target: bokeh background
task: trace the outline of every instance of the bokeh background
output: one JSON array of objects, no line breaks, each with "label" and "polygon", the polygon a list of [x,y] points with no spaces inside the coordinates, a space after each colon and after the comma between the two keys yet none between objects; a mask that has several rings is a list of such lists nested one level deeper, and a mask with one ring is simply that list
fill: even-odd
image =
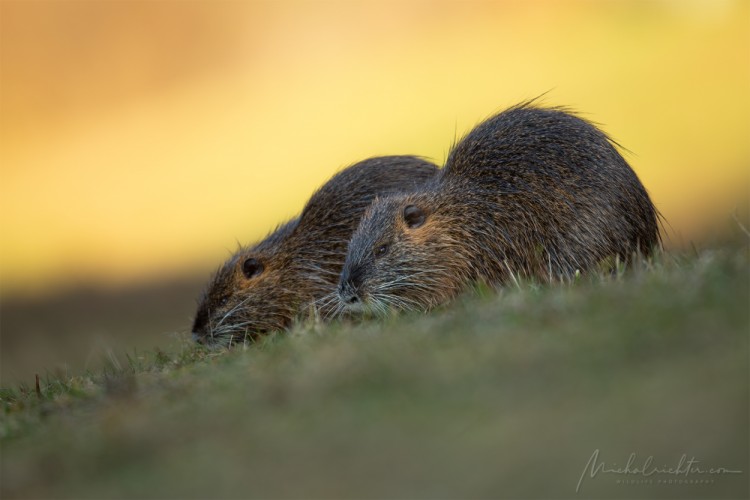
[{"label": "bokeh background", "polygon": [[0,8],[0,376],[3,385],[27,382],[48,370],[81,371],[105,360],[116,363],[134,349],[166,348],[188,329],[196,295],[212,270],[240,243],[251,243],[300,210],[308,196],[334,172],[360,159],[379,154],[418,154],[443,163],[452,142],[489,114],[542,93],[545,104],[569,106],[600,126],[628,150],[624,153],[666,219],[665,240],[669,249],[709,244],[732,232],[735,218],[746,221],[750,163],[750,2],[738,0],[404,2],[72,1],[1,1]]}]

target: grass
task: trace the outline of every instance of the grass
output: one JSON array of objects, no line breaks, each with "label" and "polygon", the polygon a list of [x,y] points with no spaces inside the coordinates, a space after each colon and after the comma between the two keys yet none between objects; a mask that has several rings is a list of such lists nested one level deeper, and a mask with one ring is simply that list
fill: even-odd
[{"label": "grass", "polygon": [[[750,289],[750,254],[743,248],[700,252],[690,256],[665,256],[618,273],[582,277],[574,283],[550,288],[524,283],[495,294],[478,291],[430,315],[405,315],[360,324],[300,325],[289,334],[273,335],[256,344],[221,353],[203,350],[186,342],[181,349],[132,354],[126,366],[115,361],[105,370],[79,377],[47,377],[36,387],[2,388],[0,497],[145,498],[261,497],[479,497],[572,498],[603,497],[744,498],[748,496],[748,344]],[[636,454],[631,470],[653,455],[652,467],[676,468],[683,454],[706,469],[724,467],[742,473],[620,474],[601,472],[580,479],[595,449],[608,469],[624,467],[631,452]]]}]

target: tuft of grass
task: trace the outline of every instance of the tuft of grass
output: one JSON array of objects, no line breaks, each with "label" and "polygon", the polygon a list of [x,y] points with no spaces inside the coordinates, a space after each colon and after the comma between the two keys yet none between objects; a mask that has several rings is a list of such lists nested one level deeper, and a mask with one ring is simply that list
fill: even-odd
[{"label": "tuft of grass", "polygon": [[[748,496],[748,348],[750,288],[750,255],[745,247],[662,256],[611,272],[582,275],[568,283],[546,286],[520,281],[497,294],[481,287],[429,315],[407,314],[357,324],[304,322],[286,334],[275,334],[225,352],[210,351],[184,341],[175,351],[135,352],[122,362],[78,377],[45,376],[38,387],[1,388],[0,442],[2,449],[0,493],[2,497],[438,497],[618,497],[731,498]],[[631,453],[640,467],[649,456],[660,467],[677,467],[683,454],[706,467],[736,470],[741,473],[631,474],[600,473],[580,480],[586,464],[596,449],[608,468],[624,467]]]}]

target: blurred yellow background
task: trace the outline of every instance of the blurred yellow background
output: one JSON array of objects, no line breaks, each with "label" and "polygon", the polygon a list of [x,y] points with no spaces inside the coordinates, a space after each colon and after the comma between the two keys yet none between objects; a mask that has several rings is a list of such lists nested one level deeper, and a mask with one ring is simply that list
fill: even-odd
[{"label": "blurred yellow background", "polygon": [[681,246],[728,222],[731,212],[747,198],[750,151],[750,1],[660,1],[442,2],[128,2],[0,2],[0,277],[3,295],[53,290],[72,283],[118,284],[207,271],[220,263],[239,241],[248,244],[300,210],[308,196],[336,170],[371,155],[418,154],[442,163],[452,142],[489,114],[546,92],[545,104],[570,106],[598,124],[629,151],[626,156],[670,225],[667,244]]}]

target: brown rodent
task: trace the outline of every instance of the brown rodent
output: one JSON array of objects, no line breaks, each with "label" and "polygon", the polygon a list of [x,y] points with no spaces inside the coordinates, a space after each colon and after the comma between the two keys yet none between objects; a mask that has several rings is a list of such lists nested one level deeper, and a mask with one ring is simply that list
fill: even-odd
[{"label": "brown rodent", "polygon": [[314,306],[325,316],[335,302],[335,291],[349,240],[367,206],[378,196],[413,190],[436,174],[438,168],[428,161],[412,156],[387,156],[368,159],[351,166],[336,174],[312,196],[298,217],[282,225],[257,244],[241,248],[216,272],[199,303],[192,330],[194,339],[201,343],[225,345],[271,331],[287,329],[298,315]]},{"label": "brown rodent", "polygon": [[340,309],[352,312],[367,310],[378,313],[391,308],[425,310],[446,302],[477,281],[500,287],[513,277],[524,277],[545,282],[568,278],[577,273],[596,268],[604,260],[615,256],[627,261],[635,252],[647,256],[660,242],[657,210],[634,172],[605,135],[593,125],[560,108],[543,109],[526,102],[494,116],[481,123],[451,149],[445,167],[432,179],[411,193],[380,198],[369,207],[351,241],[339,285]]}]

